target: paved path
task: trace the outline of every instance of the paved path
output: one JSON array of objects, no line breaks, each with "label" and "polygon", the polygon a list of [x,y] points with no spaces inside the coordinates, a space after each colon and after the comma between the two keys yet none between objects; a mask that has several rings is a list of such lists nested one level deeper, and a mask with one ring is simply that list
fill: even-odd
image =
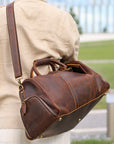
[{"label": "paved path", "polygon": [[95,41],[99,41],[110,40],[114,40],[114,33],[100,33],[96,34],[84,34],[80,35],[80,41],[83,42]]},{"label": "paved path", "polygon": [[105,110],[92,110],[77,126],[72,130],[71,131],[71,140],[83,139],[96,138],[106,138],[107,128],[107,111]]},{"label": "paved path", "polygon": [[84,63],[114,63],[114,59],[108,60],[110,59],[105,59],[103,60],[83,60]]}]

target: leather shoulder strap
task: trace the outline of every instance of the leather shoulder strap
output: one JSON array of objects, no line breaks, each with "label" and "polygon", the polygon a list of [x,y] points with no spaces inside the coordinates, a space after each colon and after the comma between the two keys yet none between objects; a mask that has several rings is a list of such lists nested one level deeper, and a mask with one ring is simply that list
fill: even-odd
[{"label": "leather shoulder strap", "polygon": [[14,2],[10,4],[6,7],[7,22],[8,26],[9,37],[11,52],[13,65],[15,76],[15,78],[18,78],[22,76],[22,72],[20,59],[19,48],[17,35],[16,28],[15,20],[14,7]]}]

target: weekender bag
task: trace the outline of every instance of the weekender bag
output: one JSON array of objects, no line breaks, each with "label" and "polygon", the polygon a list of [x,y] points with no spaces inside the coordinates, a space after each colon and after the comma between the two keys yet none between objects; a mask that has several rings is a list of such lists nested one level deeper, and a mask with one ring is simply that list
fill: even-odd
[{"label": "weekender bag", "polygon": [[[37,138],[53,136],[67,131],[75,127],[86,115],[96,104],[108,90],[110,86],[101,76],[85,65],[79,61],[74,61],[70,63],[65,64],[58,61],[54,59],[48,58],[33,61],[33,66],[30,73],[30,78],[26,79],[22,82],[21,82],[20,78],[22,74],[20,59],[19,53],[18,42],[16,31],[15,19],[14,14],[14,5],[13,3],[7,6],[7,17],[9,34],[10,40],[10,44],[13,64],[15,76],[18,80],[19,86],[19,92],[20,98],[22,102],[21,110],[20,110],[23,123],[24,124],[27,137],[32,140]],[[47,75],[41,75],[38,71],[38,67],[43,65],[50,65],[53,71],[49,72]],[[34,77],[34,73],[36,74]]]}]

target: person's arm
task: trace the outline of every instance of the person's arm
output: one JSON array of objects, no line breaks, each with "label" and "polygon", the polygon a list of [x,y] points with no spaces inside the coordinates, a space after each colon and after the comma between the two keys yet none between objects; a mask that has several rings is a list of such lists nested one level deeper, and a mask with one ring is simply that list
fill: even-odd
[{"label": "person's arm", "polygon": [[80,38],[77,25],[76,22],[75,22],[70,14],[66,13],[65,18],[63,21],[63,23],[61,31],[61,36],[64,40],[65,45],[63,51],[64,51],[63,60],[64,62],[68,62],[73,60],[77,60],[78,59],[79,47],[80,42]]}]

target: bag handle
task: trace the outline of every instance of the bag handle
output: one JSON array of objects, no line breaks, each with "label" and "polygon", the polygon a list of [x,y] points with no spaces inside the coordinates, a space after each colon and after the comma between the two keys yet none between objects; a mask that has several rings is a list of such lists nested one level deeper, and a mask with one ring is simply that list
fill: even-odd
[{"label": "bag handle", "polygon": [[9,37],[11,52],[13,65],[15,77],[16,79],[20,79],[20,78],[22,75],[22,71],[20,57],[19,49],[18,40],[17,34],[15,21],[14,6],[14,2],[12,3],[8,5],[7,4],[6,11],[7,20],[8,28]]},{"label": "bag handle", "polygon": [[67,65],[65,65],[65,64],[58,61],[54,59],[48,58],[43,58],[45,59],[40,59],[36,60],[33,62],[33,66],[31,72],[30,77],[33,77],[33,73],[34,71],[37,76],[41,74],[39,73],[37,68],[38,66],[47,65],[51,65],[53,71],[56,71],[55,64],[59,65],[60,67],[61,65],[61,68],[65,69],[63,70],[67,69]]}]

